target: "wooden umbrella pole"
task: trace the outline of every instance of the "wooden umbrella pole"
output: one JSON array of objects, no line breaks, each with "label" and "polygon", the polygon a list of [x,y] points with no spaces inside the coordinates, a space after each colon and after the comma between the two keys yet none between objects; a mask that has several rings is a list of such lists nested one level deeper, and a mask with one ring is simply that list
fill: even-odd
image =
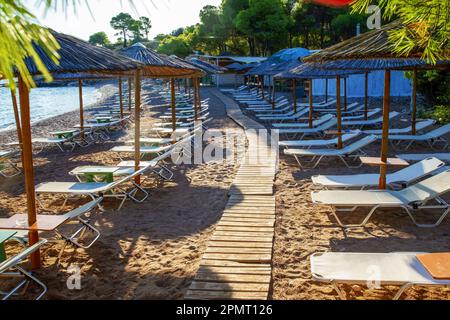
[{"label": "wooden umbrella pole", "polygon": [[84,111],[83,92],[83,81],[80,79],[78,79],[79,95],[79,106],[80,130],[80,134],[83,139],[84,137]]},{"label": "wooden umbrella pole", "polygon": [[383,108],[383,120],[382,131],[381,154],[381,164],[380,168],[379,189],[386,189],[387,160],[388,156],[388,149],[389,141],[388,137],[389,133],[389,124],[390,102],[390,89],[391,75],[390,70],[385,70],[384,85]]},{"label": "wooden umbrella pole", "polygon": [[260,81],[262,96],[262,100],[265,100],[264,84],[264,76],[262,76]]},{"label": "wooden umbrella pole", "polygon": [[[140,94],[141,96],[141,71],[136,69],[134,78],[135,86],[135,139],[134,143],[135,153],[134,157],[135,159],[135,171],[138,171],[140,167],[140,119],[141,99]],[[136,175],[135,180],[136,184],[140,185],[141,181],[141,177]]]},{"label": "wooden umbrella pole", "polygon": [[415,135],[416,133],[417,112],[417,71],[416,67],[413,71],[413,78],[412,97],[412,117],[411,121],[412,129],[412,134]]},{"label": "wooden umbrella pole", "polygon": [[313,126],[313,81],[311,78],[309,81],[309,108],[310,106],[309,115],[309,128],[312,128]]},{"label": "wooden umbrella pole", "polygon": [[342,150],[343,145],[342,138],[342,134],[341,115],[341,103],[340,86],[341,80],[339,75],[337,76],[336,77],[336,94],[337,92],[336,99],[337,100],[336,105],[337,129],[338,141],[337,148]]},{"label": "wooden umbrella pole", "polygon": [[192,78],[192,83],[193,95],[193,99],[194,115],[194,119],[197,120],[197,94],[195,78]]},{"label": "wooden umbrella pole", "polygon": [[[39,240],[38,230],[32,229],[36,227],[37,216],[36,208],[35,187],[33,163],[32,142],[30,114],[29,90],[20,75],[18,78],[18,82],[20,105],[20,114],[22,134],[22,154],[23,168],[25,183],[25,187],[27,199],[28,225],[30,227],[29,236],[29,246],[36,244]],[[38,250],[30,256],[32,267],[34,269],[39,269],[41,266],[41,262],[40,251]]]},{"label": "wooden umbrella pole", "polygon": [[325,81],[325,101],[327,104],[328,100],[328,78],[326,78]]},{"label": "wooden umbrella pole", "polygon": [[11,96],[14,114],[16,125],[17,135],[21,150],[22,148],[22,135],[21,122],[19,113],[17,100],[16,93],[14,89],[11,89]]},{"label": "wooden umbrella pole", "polygon": [[120,114],[120,118],[123,119],[123,92],[122,83],[122,79],[120,76],[118,81],[119,93],[119,98]]},{"label": "wooden umbrella pole", "polygon": [[201,93],[200,78],[197,78],[197,92],[198,90],[197,96],[198,100],[197,107],[197,111],[195,116],[195,120],[198,120],[198,113],[202,106]]},{"label": "wooden umbrella pole", "polygon": [[344,111],[347,111],[347,79],[348,78],[344,77]]},{"label": "wooden umbrella pole", "polygon": [[272,105],[272,109],[275,109],[275,81],[276,81],[274,77],[272,79],[273,82],[272,87],[272,100],[271,98],[272,102],[271,100]]},{"label": "wooden umbrella pole", "polygon": [[175,80],[173,77],[171,80],[171,107],[172,125],[172,131],[175,132],[176,130],[176,119],[175,100]]},{"label": "wooden umbrella pole", "polygon": [[296,85],[296,79],[293,79],[292,82],[293,98],[294,109],[294,113],[298,112],[297,111],[297,102]]},{"label": "wooden umbrella pole", "polygon": [[369,73],[367,72],[365,72],[365,76],[364,91],[364,120],[367,120],[368,118],[368,77]]},{"label": "wooden umbrella pole", "polygon": [[132,79],[131,76],[128,80],[128,106],[129,112],[131,112],[132,104]]}]

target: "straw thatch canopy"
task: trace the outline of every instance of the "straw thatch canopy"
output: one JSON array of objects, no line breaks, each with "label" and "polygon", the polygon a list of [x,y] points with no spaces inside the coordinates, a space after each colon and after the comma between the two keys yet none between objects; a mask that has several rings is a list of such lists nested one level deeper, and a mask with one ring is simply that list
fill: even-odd
[{"label": "straw thatch canopy", "polygon": [[137,43],[129,47],[123,49],[118,52],[122,55],[134,59],[141,62],[145,65],[143,73],[144,77],[157,78],[176,78],[197,76],[202,73],[198,68],[176,60],[167,56],[157,53],[153,50],[144,46],[142,43]]},{"label": "straw thatch canopy", "polygon": [[[425,60],[421,59],[421,52],[416,51],[406,55],[402,55],[394,51],[394,47],[389,38],[389,33],[403,27],[403,24],[398,20],[382,27],[362,34],[349,39],[322,50],[303,59],[306,62],[315,62],[323,64],[322,68],[337,69],[352,69],[371,70],[394,69],[406,69],[435,67],[428,64]],[[436,62],[439,67],[450,63],[450,60]]]},{"label": "straw thatch canopy", "polygon": [[[67,35],[51,30],[50,31],[58,42],[61,48],[57,51],[60,57],[59,64],[53,62],[42,47],[35,45],[36,50],[43,63],[51,74],[64,73],[109,73],[124,74],[130,71],[143,67],[143,65],[137,61],[119,55],[109,49],[92,45],[87,42],[72,36]],[[31,75],[41,75],[38,69],[32,58],[27,58],[25,62]]]},{"label": "straw thatch canopy", "polygon": [[227,71],[227,69],[211,63],[210,63],[196,58],[192,58],[187,61],[202,70],[208,74],[218,74]]},{"label": "straw thatch canopy", "polygon": [[278,73],[274,78],[297,79],[325,79],[334,78],[337,76],[346,77],[352,74],[359,74],[363,71],[355,70],[330,70],[319,67],[315,64],[311,63],[304,63],[285,71]]}]

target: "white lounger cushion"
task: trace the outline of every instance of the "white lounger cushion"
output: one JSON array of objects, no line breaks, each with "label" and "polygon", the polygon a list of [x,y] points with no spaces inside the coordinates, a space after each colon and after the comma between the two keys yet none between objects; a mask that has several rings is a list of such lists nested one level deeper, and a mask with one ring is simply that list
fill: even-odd
[{"label": "white lounger cushion", "polygon": [[[375,186],[379,185],[379,173],[375,174],[364,174],[342,175],[317,175],[312,177],[312,181],[314,184],[332,188]],[[386,176],[387,184],[398,183],[404,183],[408,184],[423,177],[444,166],[445,164],[441,161],[435,158],[429,158],[393,173],[391,173]]]},{"label": "white lounger cushion", "polygon": [[431,154],[400,154],[395,156],[406,161],[420,161],[426,158],[433,157],[434,157],[441,160],[446,162],[450,162],[450,153],[435,153]]},{"label": "white lounger cushion", "polygon": [[388,284],[399,285],[407,283],[412,283],[424,285],[450,285],[450,280],[438,280],[433,278],[415,256],[420,253],[413,252],[401,253],[333,253],[317,253],[311,256],[310,260],[311,264],[311,270],[313,278],[318,281],[329,281],[333,280],[339,283],[355,283],[364,284],[368,281],[374,281],[374,275],[372,271],[374,266],[377,268],[379,279],[382,284]]},{"label": "white lounger cushion", "polygon": [[359,150],[377,140],[375,136],[371,135],[363,138],[341,149],[307,149],[309,150],[303,149],[286,149],[283,153],[290,155],[323,156],[340,156],[347,155],[353,153],[358,150]]},{"label": "white lounger cushion", "polygon": [[438,138],[450,132],[450,124],[449,124],[442,126],[432,131],[425,133],[421,135],[390,135],[389,138],[391,140],[409,140],[424,141],[433,139]]},{"label": "white lounger cushion", "polygon": [[306,108],[296,112],[291,115],[282,115],[276,116],[278,115],[270,116],[262,116],[258,118],[261,120],[272,120],[276,121],[287,120],[294,120],[308,113],[310,111]]},{"label": "white lounger cushion", "polygon": [[450,169],[411,186],[400,191],[384,190],[377,190],[355,191],[352,190],[322,191],[312,193],[312,201],[315,203],[327,204],[337,206],[398,206],[409,205],[415,203],[422,203],[435,198],[450,190]]},{"label": "white lounger cushion", "polygon": [[[337,136],[336,138],[325,140],[299,140],[285,141],[281,141],[279,142],[279,146],[290,147],[315,147],[324,146],[335,145],[339,142]],[[356,137],[360,134],[360,131],[354,131],[354,132],[342,135],[342,142],[345,142],[350,140]]]},{"label": "white lounger cushion", "polygon": [[[276,123],[272,125],[272,127],[277,128],[305,128],[309,127],[309,123],[307,122],[303,122],[305,123]],[[313,127],[319,126],[320,125],[334,118],[334,116],[329,114],[327,115],[321,116],[321,117],[313,121]]]},{"label": "white lounger cushion", "polygon": [[[416,124],[416,131],[420,131],[434,124],[435,122],[434,120],[428,119],[427,120],[421,121]],[[411,133],[412,129],[411,125],[410,127],[402,128],[390,128],[389,131],[390,134],[404,134]],[[382,134],[382,130],[364,130],[364,133],[369,134]]]},{"label": "white lounger cushion", "polygon": [[333,127],[337,124],[337,122],[336,118],[332,118],[332,119],[325,123],[321,124],[321,125],[314,128],[291,128],[277,129],[279,134],[295,134],[302,133],[306,134],[313,133],[322,133],[322,132],[332,128]]},{"label": "white lounger cushion", "polygon": [[[342,125],[348,126],[353,125],[371,125],[378,124],[383,122],[383,116],[373,119],[365,120],[356,121],[358,120],[352,121],[344,121],[343,120]],[[390,120],[398,116],[399,114],[398,112],[392,111],[394,112],[390,112],[389,117]]]},{"label": "white lounger cushion", "polygon": [[[171,148],[173,146],[169,145],[164,145],[166,146],[142,146],[140,149],[140,153],[158,153],[163,152]],[[109,151],[114,152],[125,153],[130,153],[135,151],[135,147],[133,146],[118,146],[113,148]]]}]

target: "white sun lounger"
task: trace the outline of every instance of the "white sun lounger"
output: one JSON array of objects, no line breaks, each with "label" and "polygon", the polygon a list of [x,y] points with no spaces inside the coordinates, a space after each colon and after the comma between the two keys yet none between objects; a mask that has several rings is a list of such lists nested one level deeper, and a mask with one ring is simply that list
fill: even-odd
[{"label": "white sun lounger", "polygon": [[21,265],[29,256],[41,248],[48,241],[45,239],[41,239],[40,241],[17,254],[0,263],[0,276],[10,278],[18,278],[23,279],[13,289],[8,292],[0,292],[1,297],[2,295],[2,300],[6,300],[18,292],[22,287],[27,288],[29,283],[33,283],[40,287],[41,291],[37,295],[35,299],[38,300],[42,298],[47,291],[46,285],[38,279],[30,272],[24,269]]},{"label": "white sun lounger", "polygon": [[[344,116],[342,117],[342,121],[350,121],[364,119],[365,115],[363,114],[358,114],[356,115],[348,116]],[[381,112],[381,109],[379,108],[374,108],[376,109],[372,109],[369,113],[368,111],[367,117],[368,119],[376,115]]]},{"label": "white sun lounger", "polygon": [[[9,150],[7,151],[0,151],[0,175],[6,178],[10,178],[15,176],[21,173],[21,171],[17,166],[11,159],[17,156],[20,152],[15,150]],[[11,174],[9,169],[10,169],[14,170]]]},{"label": "white sun lounger", "polygon": [[[330,158],[331,157],[340,159],[348,168],[357,168],[361,167],[361,163],[356,166],[353,166],[348,163],[348,159],[357,159],[361,156],[366,154],[362,149],[377,140],[376,136],[371,135],[363,138],[355,142],[350,145],[346,146],[341,149],[288,149],[284,150],[285,155],[293,155],[301,168],[316,168],[320,162],[324,157]],[[299,159],[303,157],[307,157],[312,158],[308,161],[304,161],[302,162],[313,163],[311,166],[305,166]]]},{"label": "white sun lounger", "polygon": [[[300,123],[296,122],[291,122],[293,123],[276,123],[272,124],[272,127],[281,129],[282,128],[308,128],[309,126],[309,122],[304,122]],[[313,120],[313,124],[312,122],[313,127],[316,127],[334,118],[334,116],[329,114],[328,115],[324,115],[317,119]]]},{"label": "white sun lounger", "polygon": [[[403,188],[443,167],[445,163],[435,158],[427,158],[427,159],[392,173],[387,174],[386,179],[387,184],[392,190],[399,186]],[[323,187],[327,189],[342,188],[357,188],[361,189],[378,186],[379,182],[379,173],[374,174],[363,174],[341,175],[320,175],[312,176],[312,181],[315,185]]]},{"label": "white sun lounger", "polygon": [[427,143],[430,148],[435,148],[436,143],[442,143],[443,145],[442,150],[446,149],[449,145],[448,140],[443,137],[450,132],[450,124],[447,124],[429,132],[423,134],[417,135],[389,135],[389,140],[394,141],[399,141],[394,145],[399,146],[402,142],[406,142],[405,150],[409,149],[413,144],[419,142],[423,142]]},{"label": "white sun lounger", "polygon": [[416,257],[419,252],[366,253],[326,252],[328,253],[315,253],[310,257],[311,273],[314,280],[321,282],[330,283],[334,288],[341,299],[346,300],[345,292],[339,288],[339,284],[360,285],[375,284],[374,281],[379,281],[379,285],[392,285],[401,286],[392,299],[398,300],[405,291],[412,287],[423,287],[434,286],[441,287],[450,285],[450,280],[440,280],[433,278],[423,265]]},{"label": "white sun lounger", "polygon": [[[338,143],[338,137],[332,139],[318,140],[294,140],[280,141],[279,144],[280,147],[295,148],[304,148],[308,149],[314,147],[327,147],[332,146],[336,147]],[[360,135],[360,131],[357,130],[350,133],[342,134],[342,142],[344,143],[353,139]]]},{"label": "white sun lounger", "polygon": [[[63,206],[71,196],[87,196],[95,200],[101,197],[105,198],[108,197],[116,198],[121,200],[118,209],[119,211],[127,199],[131,199],[136,202],[141,203],[145,201],[149,197],[149,193],[134,181],[134,178],[138,176],[145,175],[151,168],[149,165],[119,180],[110,183],[86,182],[88,183],[76,182],[52,182],[42,183],[36,186],[36,198],[41,206],[41,207],[45,208],[39,198],[40,195],[47,194],[59,194],[64,195],[65,199]],[[137,191],[141,191],[143,194],[143,198],[137,198],[136,195]],[[132,186],[132,189],[125,189],[124,185],[131,182]],[[100,209],[104,209],[99,205]]]},{"label": "white sun lounger", "polygon": [[[366,126],[371,126],[381,124],[383,123],[383,115],[379,117],[374,119],[364,120],[344,121],[342,123],[343,126],[356,127],[361,129]],[[389,117],[390,120],[400,115],[399,114],[398,112],[392,111],[394,112],[390,112]]]},{"label": "white sun lounger", "polygon": [[257,117],[262,121],[269,121],[267,122],[274,121],[280,121],[280,122],[292,120],[296,120],[300,118],[309,112],[310,111],[306,108],[298,111],[297,112],[290,115],[284,115],[276,116],[278,115],[270,116],[263,116]]},{"label": "white sun lounger", "polygon": [[[350,207],[350,209],[339,210],[342,211],[352,212],[359,207],[366,207],[371,208],[369,212],[360,224],[344,225],[334,211],[332,211],[339,225],[345,228],[364,226],[376,210],[380,208],[401,208],[405,210],[415,225],[419,227],[434,227],[439,226],[450,210],[450,205],[445,202],[440,196],[450,191],[450,170],[447,170],[399,191],[391,190],[363,190],[359,191],[353,190],[339,190],[312,192],[312,199],[313,203],[330,205],[336,208]],[[444,211],[434,224],[419,224],[416,220],[412,212],[421,209],[440,209]],[[432,206],[427,203],[434,200],[438,203]]]},{"label": "white sun lounger", "polygon": [[450,163],[450,153],[434,153],[430,154],[399,154],[395,156],[406,161],[420,161],[427,158],[432,157],[434,157],[438,159],[447,163]]},{"label": "white sun lounger", "polygon": [[[419,132],[435,124],[435,120],[429,119],[418,122],[416,125],[416,131]],[[389,134],[410,134],[412,131],[412,126],[408,126],[410,127],[400,128],[390,128],[389,130]],[[383,134],[381,129],[378,130],[364,130],[363,132],[367,134],[372,134],[379,135]]]},{"label": "white sun lounger", "polygon": [[[338,101],[335,99],[330,99],[327,103],[325,100],[321,102],[313,102],[313,109],[314,107],[318,108],[322,108],[327,107],[336,103]],[[297,105],[299,106],[308,107],[311,105],[308,103],[301,103]]]},{"label": "white sun lounger", "polygon": [[[352,113],[359,109],[359,110],[363,108],[358,102],[354,102],[347,106],[347,110],[345,112],[344,108],[345,107],[341,105],[341,113],[343,112]],[[322,113],[335,113],[337,112],[336,108],[325,108],[318,107],[314,108],[314,111]]]},{"label": "white sun lounger", "polygon": [[306,136],[308,135],[312,135],[323,136],[325,131],[330,129],[334,127],[337,123],[337,119],[333,117],[333,118],[326,122],[313,128],[285,128],[277,129],[279,135],[289,135],[293,137],[294,139],[301,140]]}]

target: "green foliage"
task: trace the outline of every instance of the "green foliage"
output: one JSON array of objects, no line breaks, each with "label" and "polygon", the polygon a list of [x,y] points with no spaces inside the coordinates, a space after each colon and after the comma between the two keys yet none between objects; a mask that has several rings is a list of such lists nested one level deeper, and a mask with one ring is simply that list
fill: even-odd
[{"label": "green foliage", "polygon": [[419,113],[419,117],[422,118],[430,118],[435,120],[439,123],[441,124],[445,124],[450,123],[450,105],[438,105],[433,108],[429,109],[427,109]]},{"label": "green foliage", "polygon": [[183,58],[192,53],[191,49],[182,38],[179,37],[169,36],[161,40],[157,49],[157,52],[169,55],[173,54]]},{"label": "green foliage", "polygon": [[[60,48],[57,42],[47,29],[38,25],[34,15],[32,15],[22,3],[22,1],[14,0],[0,0],[0,78],[5,78],[8,82],[10,88],[15,88],[14,75],[13,67],[15,67],[24,80],[26,84],[30,87],[35,85],[24,62],[24,58],[31,57],[47,82],[53,79],[37,54],[32,44],[33,42],[37,44],[45,50],[50,59],[57,63],[59,58],[57,51]],[[46,5],[50,6],[52,2],[48,0]]]},{"label": "green foliage", "polygon": [[92,34],[89,38],[89,43],[96,45],[107,47],[110,43],[110,41],[106,33],[104,32],[99,32]]},{"label": "green foliage", "polygon": [[[450,59],[450,53],[449,43],[450,39],[450,1],[446,0],[378,0],[378,4],[382,9],[386,19],[398,18],[406,25],[398,31],[391,32],[390,39],[394,46],[395,52],[402,55],[419,54],[430,63],[434,63],[438,59]],[[352,4],[353,12],[365,12],[366,8],[371,2],[371,0],[355,0]]]},{"label": "green foliage", "polygon": [[124,46],[126,47],[128,44],[128,40],[132,37],[132,43],[141,42],[139,41],[147,40],[151,27],[151,22],[149,18],[145,17],[141,17],[137,20],[133,19],[131,15],[123,12],[112,18],[110,24],[113,29],[119,31],[116,35],[120,36]]}]

